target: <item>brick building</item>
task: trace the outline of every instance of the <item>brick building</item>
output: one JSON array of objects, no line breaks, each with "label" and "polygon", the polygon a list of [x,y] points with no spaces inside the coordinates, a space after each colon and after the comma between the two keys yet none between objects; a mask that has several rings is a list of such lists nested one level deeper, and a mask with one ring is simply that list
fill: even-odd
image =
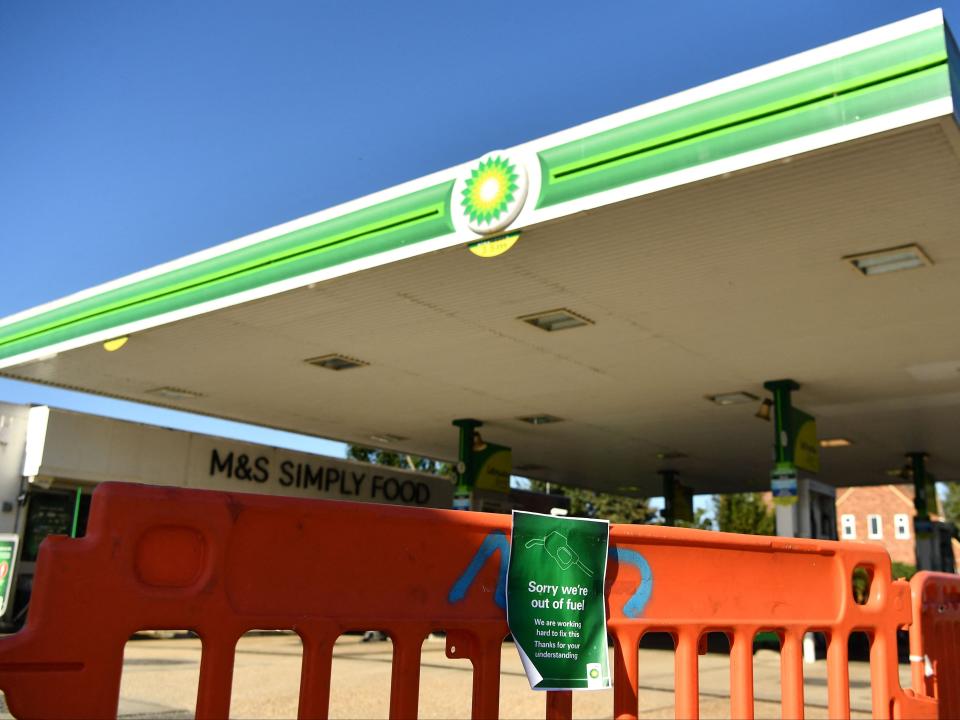
[{"label": "brick building", "polygon": [[[836,507],[839,539],[882,543],[894,561],[912,565],[916,564],[914,530],[913,521],[916,514],[913,501],[914,491],[912,484],[891,484],[878,486],[837,488]],[[953,542],[954,556],[958,554],[957,542]],[[941,520],[940,515],[932,515],[932,519]]]}]

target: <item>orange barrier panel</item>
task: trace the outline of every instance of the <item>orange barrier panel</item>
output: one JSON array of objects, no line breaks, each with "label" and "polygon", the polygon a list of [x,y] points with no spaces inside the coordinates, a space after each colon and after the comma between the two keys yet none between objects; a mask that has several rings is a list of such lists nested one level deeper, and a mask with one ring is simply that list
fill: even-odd
[{"label": "orange barrier panel", "polygon": [[910,584],[912,593],[913,622],[910,628],[910,647],[913,687],[918,694],[925,694],[937,699],[939,718],[960,718],[960,576],[952,574],[920,572],[913,577]]},{"label": "orange barrier panel", "polygon": [[[202,654],[196,714],[199,719],[228,717],[235,644],[250,629],[293,629],[304,643],[299,713],[302,718],[327,717],[332,649],[337,636],[348,630],[383,629],[394,639],[389,715],[397,719],[417,716],[421,643],[431,630],[447,631],[447,655],[473,664],[473,718],[498,716],[501,648],[507,629],[503,607],[510,516],[114,484],[97,488],[85,538],[49,537],[41,547],[28,622],[19,634],[0,640],[0,684],[12,713],[19,718],[103,718],[116,716],[124,645],[133,632],[146,629],[188,628],[202,637]],[[730,666],[732,716],[747,718],[753,715],[752,642],[756,632],[772,629],[782,637],[783,717],[803,717],[802,635],[817,630],[828,636],[829,717],[849,716],[847,638],[857,630],[869,634],[873,716],[934,717],[936,703],[898,687],[896,629],[911,623],[909,585],[891,581],[889,556],[877,545],[745,536],[650,526],[612,526],[607,581],[609,628],[614,648],[613,714],[618,718],[635,718],[638,711],[638,646],[644,632],[667,631],[676,638],[676,716],[694,719],[698,714],[698,652],[706,632],[726,632],[732,639]],[[850,576],[858,565],[874,575],[868,602],[860,606],[853,601]],[[570,693],[546,693],[545,714],[553,719],[571,717]]]}]

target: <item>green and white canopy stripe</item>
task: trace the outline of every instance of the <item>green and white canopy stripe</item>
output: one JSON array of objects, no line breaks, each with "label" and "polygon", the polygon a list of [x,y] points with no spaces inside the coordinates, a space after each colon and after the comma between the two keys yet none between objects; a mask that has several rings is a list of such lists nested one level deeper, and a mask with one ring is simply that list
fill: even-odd
[{"label": "green and white canopy stripe", "polygon": [[[0,368],[374,266],[476,240],[481,234],[463,220],[492,221],[504,214],[512,199],[512,158],[526,158],[523,170],[529,174],[529,195],[510,225],[516,228],[923,121],[954,114],[954,97],[960,98],[960,56],[939,11],[934,11],[507,150],[500,162],[490,155],[481,168],[476,161],[203,252],[0,321]],[[474,182],[480,173],[497,173],[502,183],[496,186]],[[454,197],[457,180],[470,192]]]}]

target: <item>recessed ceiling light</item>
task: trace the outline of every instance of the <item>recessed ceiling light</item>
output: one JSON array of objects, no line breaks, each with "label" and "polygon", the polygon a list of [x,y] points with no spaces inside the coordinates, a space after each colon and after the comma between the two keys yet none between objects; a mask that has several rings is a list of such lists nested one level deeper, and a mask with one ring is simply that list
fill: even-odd
[{"label": "recessed ceiling light", "polygon": [[906,372],[911,375],[914,379],[923,382],[929,382],[947,380],[955,380],[960,374],[960,361],[955,360],[925,363],[909,366],[905,368]]},{"label": "recessed ceiling light", "polygon": [[850,439],[844,438],[826,438],[819,441],[820,447],[827,448],[847,447],[852,445],[853,443]]},{"label": "recessed ceiling light", "polygon": [[170,399],[184,400],[200,398],[203,394],[180,388],[165,386],[147,390],[146,393],[156,395]]},{"label": "recessed ceiling light", "polygon": [[367,362],[353,358],[337,354],[332,354],[304,360],[306,363],[331,370],[338,371],[368,366]]},{"label": "recessed ceiling light", "polygon": [[534,425],[541,425],[561,422],[564,420],[558,417],[546,414],[541,415],[537,415],[518,417],[517,420]]},{"label": "recessed ceiling light", "polygon": [[688,454],[678,451],[665,451],[656,453],[656,459],[660,460],[675,459],[681,459],[688,458]]},{"label": "recessed ceiling light", "polygon": [[592,321],[567,309],[561,308],[530,315],[522,316],[517,319],[544,330],[550,332],[595,324]]},{"label": "recessed ceiling light", "polygon": [[406,440],[406,437],[389,434],[374,434],[369,436],[370,440],[381,443],[390,444],[394,444]]},{"label": "recessed ceiling light", "polygon": [[912,244],[903,246],[843,257],[843,259],[851,264],[857,271],[866,276],[876,275],[891,272],[918,268],[933,265],[932,261],[917,244]]},{"label": "recessed ceiling light", "polygon": [[742,391],[732,392],[706,396],[706,399],[718,405],[725,406],[739,404],[752,403],[756,401],[758,397],[748,392]]}]

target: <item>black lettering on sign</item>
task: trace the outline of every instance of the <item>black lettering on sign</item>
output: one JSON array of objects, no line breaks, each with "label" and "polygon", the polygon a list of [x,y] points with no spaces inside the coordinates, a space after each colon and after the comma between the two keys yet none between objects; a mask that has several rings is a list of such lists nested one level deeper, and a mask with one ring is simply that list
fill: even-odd
[{"label": "black lettering on sign", "polygon": [[416,495],[416,503],[422,505],[428,503],[430,499],[430,488],[425,482],[417,482]]},{"label": "black lettering on sign", "polygon": [[329,492],[332,484],[336,483],[340,484],[339,493],[344,494],[344,489],[342,483],[342,474],[336,469],[331,467],[326,469],[325,478],[325,484],[324,489]]},{"label": "black lettering on sign", "polygon": [[269,461],[267,457],[263,456],[258,456],[254,464],[256,471],[253,475],[253,479],[258,483],[265,483],[269,478]]},{"label": "black lettering on sign", "polygon": [[365,473],[358,473],[354,471],[351,471],[351,478],[353,482],[353,490],[350,494],[354,495],[359,496],[360,492],[360,487],[364,478],[365,478]]},{"label": "black lettering on sign", "polygon": [[216,449],[213,449],[211,455],[210,469],[209,473],[212,477],[218,472],[226,474],[228,478],[233,478],[233,452],[228,453],[224,460],[220,457]]},{"label": "black lettering on sign", "polygon": [[245,480],[249,480],[251,476],[250,461],[249,457],[245,454],[239,454],[236,459],[237,461],[234,470],[234,476],[238,479]]},{"label": "black lettering on sign", "polygon": [[399,484],[396,478],[390,477],[385,480],[384,485],[384,497],[387,499],[392,501],[397,499],[399,492]]},{"label": "black lettering on sign", "polygon": [[319,468],[315,475],[309,463],[303,463],[303,487],[306,488],[315,485],[319,491],[323,489],[322,483],[323,468]]},{"label": "black lettering on sign", "polygon": [[[369,490],[365,490],[367,474],[353,470],[339,469],[335,467],[312,466],[308,463],[299,463],[289,460],[282,460],[276,479],[282,487],[315,488],[320,492],[337,493],[344,496],[361,496],[361,489],[370,499],[383,501],[422,505],[429,504],[432,490],[426,482],[381,475],[370,476]],[[222,454],[215,448],[211,450],[209,476],[223,475],[232,479],[251,481],[262,484],[270,480],[270,460],[266,455],[250,456],[246,454],[236,454],[232,451]]]}]

